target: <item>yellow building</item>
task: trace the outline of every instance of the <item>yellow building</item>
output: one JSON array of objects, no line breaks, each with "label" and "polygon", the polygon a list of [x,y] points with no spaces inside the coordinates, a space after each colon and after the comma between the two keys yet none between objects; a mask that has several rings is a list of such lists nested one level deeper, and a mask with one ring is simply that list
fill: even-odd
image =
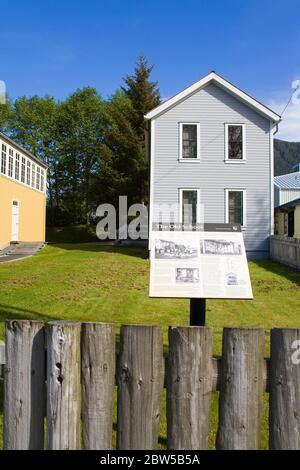
[{"label": "yellow building", "polygon": [[9,246],[11,242],[45,242],[46,199],[46,181],[47,169],[46,165],[29,152],[24,149],[0,132],[0,251]]}]

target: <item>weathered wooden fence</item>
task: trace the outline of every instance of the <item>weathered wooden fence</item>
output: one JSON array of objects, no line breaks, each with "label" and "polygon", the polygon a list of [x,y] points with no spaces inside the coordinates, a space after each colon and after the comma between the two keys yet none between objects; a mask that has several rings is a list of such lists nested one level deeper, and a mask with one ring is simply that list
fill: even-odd
[{"label": "weathered wooden fence", "polygon": [[275,235],[270,238],[270,254],[271,258],[275,261],[296,269],[300,270],[300,239],[282,236]]},{"label": "weathered wooden fence", "polygon": [[210,417],[211,393],[219,389],[219,419],[216,445],[217,449],[259,449],[263,392],[269,392],[270,402],[269,424],[271,449],[300,449],[300,329],[272,329],[271,334],[271,358],[264,359],[264,330],[259,328],[225,328],[223,332],[222,358],[213,358],[212,329],[205,327],[178,327],[169,329],[169,355],[164,360],[162,332],[160,326],[130,325],[122,326],[120,336],[120,352],[116,360],[114,326],[109,324],[69,322],[51,322],[46,325],[40,321],[6,321],[5,363],[4,368],[4,449],[44,449],[44,431],[47,449],[111,449],[114,393],[117,384],[117,449],[157,449],[162,406],[163,386],[167,391],[167,449],[207,449]]}]

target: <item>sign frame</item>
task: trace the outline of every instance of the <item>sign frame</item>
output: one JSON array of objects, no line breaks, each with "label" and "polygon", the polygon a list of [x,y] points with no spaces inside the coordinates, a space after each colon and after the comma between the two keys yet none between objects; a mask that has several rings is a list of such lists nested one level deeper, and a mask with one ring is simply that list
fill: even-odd
[{"label": "sign frame", "polygon": [[150,277],[149,296],[158,298],[225,299],[239,300],[243,299],[252,300],[253,295],[242,231],[240,224],[204,224],[186,225],[179,223],[166,224],[162,223],[152,223],[150,254]]}]

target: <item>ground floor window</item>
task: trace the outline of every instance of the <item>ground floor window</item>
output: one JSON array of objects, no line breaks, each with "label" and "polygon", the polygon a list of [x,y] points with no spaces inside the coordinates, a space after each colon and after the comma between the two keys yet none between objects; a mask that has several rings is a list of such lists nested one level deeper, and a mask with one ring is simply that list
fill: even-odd
[{"label": "ground floor window", "polygon": [[246,191],[243,189],[226,189],[226,223],[236,224],[240,224],[242,226],[246,226]]},{"label": "ground floor window", "polygon": [[288,210],[288,237],[294,237],[295,229],[295,219],[294,214],[295,214],[294,210],[290,210],[289,212]]},{"label": "ground floor window", "polygon": [[199,197],[200,189],[180,189],[180,222],[188,225],[191,224],[195,224],[199,222]]}]

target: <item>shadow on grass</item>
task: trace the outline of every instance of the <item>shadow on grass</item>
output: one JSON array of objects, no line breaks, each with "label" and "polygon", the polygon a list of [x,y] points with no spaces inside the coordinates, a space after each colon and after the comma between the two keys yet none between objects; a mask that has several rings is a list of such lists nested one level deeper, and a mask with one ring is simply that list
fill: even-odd
[{"label": "shadow on grass", "polygon": [[271,260],[266,260],[260,261],[256,260],[258,261],[251,261],[251,263],[266,271],[285,278],[299,287],[300,285],[300,271],[288,267]]},{"label": "shadow on grass", "polygon": [[98,241],[96,234],[96,230],[95,226],[88,225],[79,225],[77,226],[49,227],[46,227],[46,238],[47,242],[54,243],[74,243],[91,242]]},{"label": "shadow on grass", "polygon": [[52,321],[53,317],[48,316],[39,312],[33,310],[15,307],[10,305],[0,304],[0,322],[4,322],[6,320],[33,320],[39,320],[47,322]]},{"label": "shadow on grass", "polygon": [[97,242],[95,243],[78,243],[74,244],[70,243],[62,243],[52,244],[54,246],[67,251],[74,251],[79,250],[77,251],[96,252],[101,252],[125,255],[143,259],[148,259],[148,250],[141,246],[114,246],[108,245],[103,242]]}]

